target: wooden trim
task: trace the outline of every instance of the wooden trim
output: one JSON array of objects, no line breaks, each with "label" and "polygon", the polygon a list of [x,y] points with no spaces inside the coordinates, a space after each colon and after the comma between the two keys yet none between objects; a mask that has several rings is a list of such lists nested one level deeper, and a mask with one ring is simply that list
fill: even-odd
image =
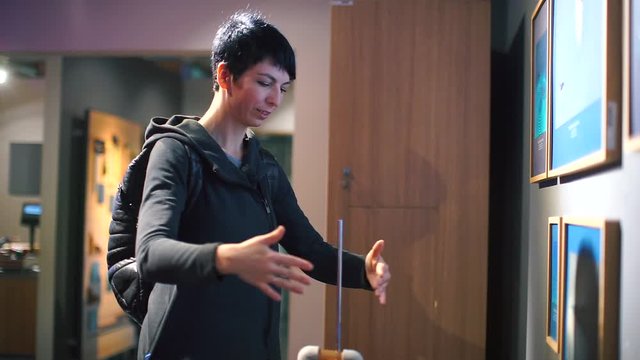
[{"label": "wooden trim", "polygon": [[562,274],[561,297],[561,316],[560,327],[562,332],[560,346],[560,359],[564,359],[564,343],[565,339],[564,332],[565,325],[564,320],[565,316],[566,276],[567,267],[566,260],[566,255],[568,243],[566,227],[573,225],[600,229],[601,235],[599,242],[600,252],[600,260],[598,267],[598,360],[618,359],[619,290],[620,264],[620,227],[618,222],[603,219],[576,217],[563,217],[562,222],[562,229],[561,234],[562,238],[561,265]]},{"label": "wooden trim", "polygon": [[573,162],[555,169],[549,169],[549,177],[556,177],[566,175],[574,174],[583,171],[595,168],[610,162],[613,162],[613,159],[607,157],[606,152],[603,148],[589,155],[587,155]]},{"label": "wooden trim", "polygon": [[[623,17],[623,114],[623,144],[625,152],[640,151],[640,136],[631,136],[631,118],[632,114],[631,97],[631,65],[632,51],[631,44],[633,32],[631,19],[632,13],[631,0],[624,0]],[[640,111],[640,109],[635,109],[636,111]],[[640,22],[640,19],[635,20]]]},{"label": "wooden trim", "polygon": [[[562,334],[560,331],[560,324],[561,320],[560,315],[561,302],[560,291],[562,287],[561,264],[562,255],[561,254],[561,249],[563,248],[562,237],[562,217],[551,217],[548,219],[547,232],[547,289],[546,304],[545,334],[547,343],[555,353],[559,352],[560,339]],[[550,306],[551,282],[551,256],[552,252],[551,229],[552,225],[558,225],[558,260],[557,264],[558,268],[557,272],[558,276],[557,287],[558,285],[558,317],[557,322],[558,326],[557,333],[557,340],[555,340],[549,335],[550,326],[549,322],[550,314]]]},{"label": "wooden trim", "polygon": [[614,359],[618,358],[619,301],[620,281],[620,228],[618,223],[606,221],[604,225],[605,242],[600,245],[604,260],[603,273],[600,279],[600,283],[601,287],[604,291],[600,293],[601,303],[601,314],[599,319],[600,329],[600,336],[602,340],[602,345],[600,348],[600,359]]},{"label": "wooden trim", "polygon": [[36,353],[37,310],[37,288],[39,280],[38,273],[29,271],[16,271],[15,273],[11,272],[0,273],[0,306],[3,310],[2,323],[0,327],[0,359],[4,355],[29,356],[33,357]]},{"label": "wooden trim", "polygon": [[530,107],[529,122],[530,126],[529,143],[529,163],[530,183],[540,182],[548,177],[549,161],[549,147],[550,121],[551,79],[550,75],[551,59],[551,52],[552,48],[551,43],[551,12],[550,8],[551,4],[551,0],[547,6],[547,11],[546,15],[547,19],[547,66],[546,70],[547,74],[547,90],[546,95],[547,99],[546,114],[545,154],[545,171],[538,174],[533,174],[534,168],[533,153],[534,141],[533,137],[535,124],[534,117],[535,102],[534,104],[535,84],[534,72],[535,70],[535,29],[534,24],[537,16],[547,0],[539,0],[531,17],[530,28],[531,37],[530,46]]},{"label": "wooden trim", "polygon": [[[588,170],[618,161],[621,155],[621,130],[622,94],[620,62],[621,50],[621,29],[620,24],[621,8],[620,2],[615,0],[607,0],[605,10],[601,13],[606,34],[603,55],[604,70],[603,75],[602,112],[601,116],[602,140],[602,147],[596,151],[572,162],[552,170],[553,131],[550,132],[549,146],[550,150],[549,157],[549,176],[552,177],[572,174],[583,171]],[[552,21],[555,14],[552,9]]]}]

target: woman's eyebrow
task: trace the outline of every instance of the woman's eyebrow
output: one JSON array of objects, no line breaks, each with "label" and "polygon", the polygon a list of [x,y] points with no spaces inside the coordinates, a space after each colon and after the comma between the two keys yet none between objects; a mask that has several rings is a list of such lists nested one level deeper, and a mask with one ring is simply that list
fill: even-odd
[{"label": "woman's eyebrow", "polygon": [[[258,73],[259,76],[264,76],[268,78],[273,82],[275,82],[277,81],[275,77],[268,73]],[[288,82],[285,82],[281,85],[285,85],[290,84],[291,81],[286,81]]]}]

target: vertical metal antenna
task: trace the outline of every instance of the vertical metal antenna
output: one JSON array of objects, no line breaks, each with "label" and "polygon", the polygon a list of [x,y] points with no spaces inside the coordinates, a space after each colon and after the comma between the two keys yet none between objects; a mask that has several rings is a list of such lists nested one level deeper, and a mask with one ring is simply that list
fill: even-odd
[{"label": "vertical metal antenna", "polygon": [[339,354],[342,350],[341,346],[342,310],[342,277],[343,267],[342,269],[343,261],[343,219],[339,219],[338,222],[338,273],[337,284],[338,288],[337,311],[337,350]]}]

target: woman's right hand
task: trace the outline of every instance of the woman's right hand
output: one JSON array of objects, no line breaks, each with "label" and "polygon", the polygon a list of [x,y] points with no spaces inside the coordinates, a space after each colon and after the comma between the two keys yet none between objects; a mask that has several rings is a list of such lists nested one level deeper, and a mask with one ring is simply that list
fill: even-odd
[{"label": "woman's right hand", "polygon": [[273,251],[270,247],[282,239],[286,229],[282,226],[278,226],[275,230],[267,234],[256,236],[237,244],[222,244],[218,246],[216,254],[216,264],[218,271],[222,274],[232,274],[236,275],[246,282],[256,287],[271,298],[277,301],[281,300],[281,295],[270,286],[276,286],[282,289],[302,294],[305,285],[310,285],[311,278],[296,268],[308,271],[312,270],[313,266],[310,262],[298,257]]}]

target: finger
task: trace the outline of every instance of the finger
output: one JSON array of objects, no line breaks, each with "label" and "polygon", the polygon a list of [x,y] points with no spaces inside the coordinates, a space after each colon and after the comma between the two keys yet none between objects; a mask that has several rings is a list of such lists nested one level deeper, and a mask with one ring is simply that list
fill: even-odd
[{"label": "finger", "polygon": [[376,290],[387,286],[387,282],[383,281],[383,279],[379,278],[377,278],[373,281],[375,282],[375,286],[372,285],[373,289]]},{"label": "finger", "polygon": [[313,268],[313,264],[307,260],[291,255],[277,253],[275,257],[275,261],[281,266],[288,267],[297,267],[303,270],[307,271],[311,271]]},{"label": "finger", "polygon": [[376,275],[382,279],[387,280],[391,278],[391,273],[389,270],[389,265],[383,262],[384,263],[379,263],[376,267]]},{"label": "finger", "polygon": [[383,305],[386,304],[386,290],[384,291],[380,294],[378,298],[379,298],[380,305],[381,304]]},{"label": "finger", "polygon": [[376,288],[375,293],[377,295],[378,295],[384,292],[386,292],[387,284],[381,284]]},{"label": "finger", "polygon": [[374,290],[374,294],[377,296],[379,296],[380,295],[382,290],[383,290],[383,288],[379,286],[380,287],[378,287]]},{"label": "finger", "polygon": [[261,235],[254,237],[255,241],[263,244],[269,246],[273,245],[277,243],[281,240],[284,235],[285,231],[284,227],[280,225],[275,229],[269,233]]},{"label": "finger", "polygon": [[276,301],[280,301],[281,297],[279,293],[272,288],[266,283],[261,283],[256,286],[262,291],[262,292],[272,299]]},{"label": "finger", "polygon": [[382,288],[380,287],[386,288],[386,287],[390,281],[391,276],[390,273],[386,272],[381,275],[376,276],[374,280],[375,284],[374,290],[375,289]]},{"label": "finger", "polygon": [[279,277],[284,278],[290,279],[296,281],[305,285],[309,285],[311,282],[311,278],[307,275],[301,271],[300,271],[295,268],[290,268],[279,266],[275,266],[277,268],[273,269],[273,273]]},{"label": "finger", "polygon": [[390,280],[390,277],[382,277],[378,279],[377,282],[378,287],[385,286],[385,288],[388,284]]},{"label": "finger", "polygon": [[374,290],[374,294],[377,296],[379,296],[384,293],[386,292],[387,287],[385,286],[380,286]]},{"label": "finger", "polygon": [[280,277],[274,277],[271,283],[276,286],[284,290],[290,291],[299,294],[303,294],[304,289],[304,285],[298,282],[291,279]]},{"label": "finger", "polygon": [[371,250],[372,254],[372,259],[373,261],[377,261],[379,256],[380,256],[384,248],[384,240],[378,240],[373,246]]}]

